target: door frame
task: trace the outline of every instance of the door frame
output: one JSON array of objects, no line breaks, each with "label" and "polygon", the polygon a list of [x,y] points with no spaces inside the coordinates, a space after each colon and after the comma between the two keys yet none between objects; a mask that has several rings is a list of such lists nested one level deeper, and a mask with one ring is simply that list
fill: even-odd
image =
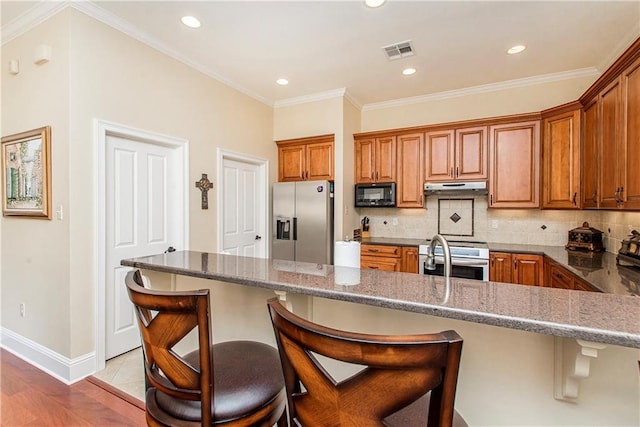
[{"label": "door frame", "polygon": [[257,187],[262,189],[260,201],[260,209],[264,212],[262,225],[264,232],[263,240],[265,247],[265,258],[270,257],[270,230],[269,226],[270,222],[269,208],[270,204],[269,179],[269,161],[263,158],[247,155],[217,147],[217,181],[219,184],[219,190],[216,195],[217,213],[217,228],[216,232],[217,236],[216,249],[220,253],[223,249],[223,221],[224,217],[223,204],[224,173],[223,172],[224,160],[231,160],[258,166],[259,174]]},{"label": "door frame", "polygon": [[179,197],[183,205],[182,222],[179,226],[184,230],[182,242],[178,242],[177,246],[183,250],[189,250],[189,196],[188,192],[189,172],[189,141],[186,139],[168,136],[100,119],[94,119],[94,143],[96,147],[94,161],[94,180],[96,184],[95,209],[95,273],[94,281],[95,341],[96,371],[104,369],[106,365],[106,286],[105,282],[106,244],[106,145],[108,136],[118,136],[150,144],[154,144],[173,149],[178,157],[178,164],[182,171],[174,179],[182,181],[182,185],[178,185]]}]

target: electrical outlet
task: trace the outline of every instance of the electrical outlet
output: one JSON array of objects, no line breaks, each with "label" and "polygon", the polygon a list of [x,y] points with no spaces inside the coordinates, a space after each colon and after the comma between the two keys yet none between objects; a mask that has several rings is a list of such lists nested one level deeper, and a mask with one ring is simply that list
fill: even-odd
[{"label": "electrical outlet", "polygon": [[26,317],[26,307],[25,303],[20,303],[19,306],[20,313],[20,317]]},{"label": "electrical outlet", "polygon": [[492,220],[491,223],[491,228],[496,229],[498,228],[498,221],[496,220]]},{"label": "electrical outlet", "polygon": [[394,217],[392,219],[392,224],[393,226],[397,226],[398,224],[398,218]]}]

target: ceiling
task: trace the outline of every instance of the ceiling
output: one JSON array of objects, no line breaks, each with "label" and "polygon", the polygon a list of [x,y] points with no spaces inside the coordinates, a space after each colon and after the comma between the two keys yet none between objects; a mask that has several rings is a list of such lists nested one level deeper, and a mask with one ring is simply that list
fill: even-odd
[{"label": "ceiling", "polygon": [[[344,1],[130,1],[58,2],[56,12],[64,6],[73,6],[270,105],[279,105],[343,89],[356,104],[367,106],[488,85],[525,83],[533,78],[559,79],[580,74],[601,72],[640,35],[640,1],[506,1],[492,2],[470,1],[409,1],[389,0],[380,9],[367,8],[361,0]],[[23,25],[53,6],[51,2],[1,1],[1,19],[3,43]],[[390,62],[381,47],[411,39],[416,55]],[[180,18],[186,14],[195,15],[202,23],[202,27],[194,30],[181,25]],[[517,55],[506,55],[506,49],[517,44],[524,44],[528,49]],[[406,67],[417,68],[413,76],[403,76],[401,72]],[[289,79],[289,86],[279,86],[274,82],[281,77]]]}]

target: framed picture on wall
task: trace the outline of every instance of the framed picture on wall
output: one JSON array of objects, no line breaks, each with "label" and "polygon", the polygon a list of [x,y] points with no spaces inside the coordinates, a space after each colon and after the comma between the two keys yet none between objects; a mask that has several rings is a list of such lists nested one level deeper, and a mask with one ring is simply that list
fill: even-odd
[{"label": "framed picture on wall", "polygon": [[16,216],[46,219],[51,219],[52,215],[51,202],[51,193],[50,126],[48,126],[16,134],[2,137],[1,144],[3,216]]}]

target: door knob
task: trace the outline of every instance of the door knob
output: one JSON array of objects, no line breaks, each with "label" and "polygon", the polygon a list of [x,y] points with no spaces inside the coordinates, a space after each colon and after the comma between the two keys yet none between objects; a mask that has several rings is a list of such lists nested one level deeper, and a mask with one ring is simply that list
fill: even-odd
[{"label": "door knob", "polygon": [[255,240],[260,240],[263,238],[259,235],[256,235],[255,238]]},{"label": "door knob", "polygon": [[171,246],[170,245],[164,253],[169,253],[174,252],[177,250],[173,247]]}]

